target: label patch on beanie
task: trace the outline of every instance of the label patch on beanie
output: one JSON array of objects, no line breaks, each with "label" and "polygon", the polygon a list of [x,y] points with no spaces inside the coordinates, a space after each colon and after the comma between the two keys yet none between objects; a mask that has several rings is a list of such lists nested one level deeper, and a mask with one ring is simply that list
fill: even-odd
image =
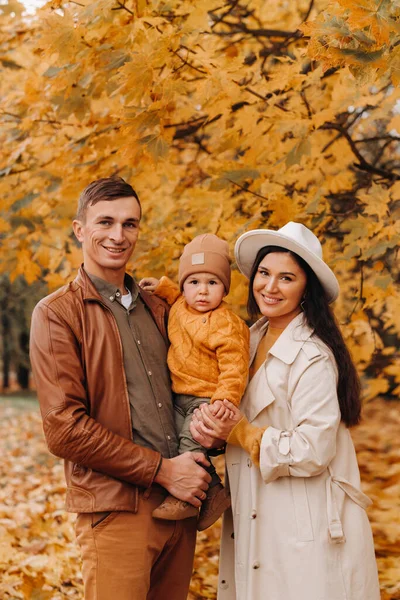
[{"label": "label patch on beanie", "polygon": [[192,265],[201,265],[205,264],[205,257],[204,252],[200,252],[202,253],[196,253],[192,255]]}]

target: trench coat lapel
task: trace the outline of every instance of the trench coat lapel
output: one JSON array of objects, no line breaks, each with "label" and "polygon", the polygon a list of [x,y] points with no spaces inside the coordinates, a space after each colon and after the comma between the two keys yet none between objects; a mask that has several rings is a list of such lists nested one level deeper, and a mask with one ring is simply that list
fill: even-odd
[{"label": "trench coat lapel", "polygon": [[257,415],[274,401],[275,397],[268,383],[265,370],[262,366],[252,379],[248,387],[242,402],[241,409],[247,419],[250,423],[257,417]]},{"label": "trench coat lapel", "polygon": [[[288,365],[292,364],[306,341],[309,339],[313,331],[305,322],[303,314],[300,314],[291,321],[268,352],[269,355],[278,359]],[[275,396],[268,382],[268,372],[265,365],[259,369],[250,382],[242,402],[242,410],[249,422],[254,421],[258,414],[268,406],[275,400]],[[258,346],[268,327],[268,320],[264,317],[253,325],[250,331],[250,364],[253,362]],[[315,355],[320,354],[316,350]]]},{"label": "trench coat lapel", "polygon": [[[275,343],[268,352],[286,364],[292,364],[306,341],[310,338],[313,333],[313,329],[306,324],[303,313],[299,313],[288,325],[283,331]],[[255,357],[259,343],[266,332],[268,327],[268,321],[266,317],[263,317],[254,324],[250,329],[250,365]]]},{"label": "trench coat lapel", "polygon": [[[299,313],[286,327],[270,350],[269,353],[283,362],[289,365],[293,363],[306,341],[310,338],[313,333],[313,329],[308,326],[305,320],[303,313]],[[320,354],[318,350],[312,353],[316,356]],[[310,352],[307,353],[309,356]]]},{"label": "trench coat lapel", "polygon": [[259,319],[255,324],[251,326],[250,331],[250,365],[251,365],[255,357],[258,346],[260,342],[268,327],[268,321],[266,317],[262,317],[264,318]]}]

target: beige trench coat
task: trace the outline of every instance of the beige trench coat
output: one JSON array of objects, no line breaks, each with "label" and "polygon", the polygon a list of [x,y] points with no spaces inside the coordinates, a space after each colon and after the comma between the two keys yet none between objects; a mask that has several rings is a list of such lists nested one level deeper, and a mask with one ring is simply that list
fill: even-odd
[{"label": "beige trench coat", "polygon": [[[348,430],[341,421],[336,389],[337,383],[336,364],[329,350],[304,323],[303,315],[299,315],[290,323],[270,350],[266,361],[250,382],[241,405],[241,410],[252,424],[262,427],[269,426],[262,438],[259,468],[252,464],[248,454],[240,448],[228,445],[226,459],[233,509],[225,513],[221,549],[218,600],[379,600],[380,596],[371,530],[365,510],[371,501],[360,491],[360,479],[355,450]],[[266,319],[261,319],[251,330],[251,361],[268,324]]]}]

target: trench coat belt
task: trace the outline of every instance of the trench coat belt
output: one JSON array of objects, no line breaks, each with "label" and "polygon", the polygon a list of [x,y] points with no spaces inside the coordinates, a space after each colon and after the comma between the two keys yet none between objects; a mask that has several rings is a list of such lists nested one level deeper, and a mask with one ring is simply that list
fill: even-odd
[{"label": "trench coat belt", "polygon": [[335,543],[341,543],[345,542],[345,538],[336,502],[333,491],[333,484],[334,484],[341,488],[349,497],[353,501],[361,507],[365,509],[372,504],[371,499],[365,494],[345,479],[339,476],[333,475],[331,468],[328,468],[329,476],[326,481],[327,501],[328,524],[331,541]]}]

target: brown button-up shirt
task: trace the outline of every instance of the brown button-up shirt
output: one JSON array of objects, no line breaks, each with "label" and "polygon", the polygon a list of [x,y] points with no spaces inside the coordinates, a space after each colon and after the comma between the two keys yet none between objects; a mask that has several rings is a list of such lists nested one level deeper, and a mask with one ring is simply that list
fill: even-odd
[{"label": "brown button-up shirt", "polygon": [[138,444],[160,452],[166,459],[178,455],[178,441],[175,428],[174,413],[170,379],[167,364],[167,348],[165,342],[145,304],[140,297],[138,286],[129,275],[125,275],[125,287],[132,293],[132,301],[127,310],[121,303],[122,294],[126,294],[126,290],[120,290],[114,285],[88,273],[88,275],[102,297],[104,303],[112,312],[116,320],[122,343],[125,374],[131,410],[133,441]]}]

